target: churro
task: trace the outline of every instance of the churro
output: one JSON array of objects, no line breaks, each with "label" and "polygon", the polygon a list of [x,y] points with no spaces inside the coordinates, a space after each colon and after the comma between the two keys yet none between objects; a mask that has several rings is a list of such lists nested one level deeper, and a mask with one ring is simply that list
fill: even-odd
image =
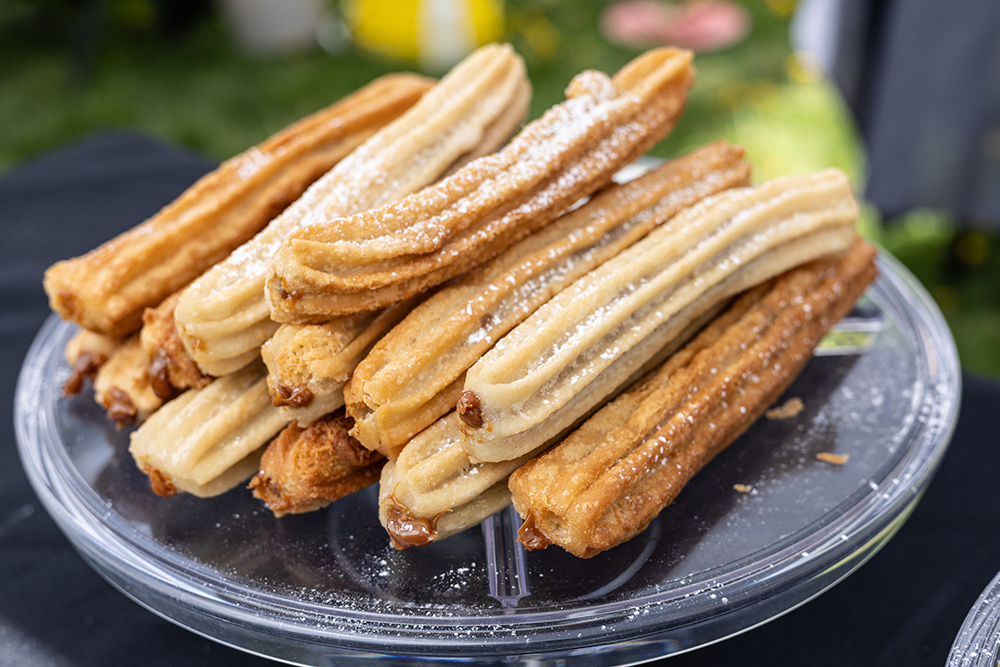
[{"label": "churro", "polygon": [[531,454],[509,461],[494,463],[473,463],[461,446],[461,434],[456,413],[452,412],[439,420],[411,440],[394,461],[387,462],[382,470],[379,492],[379,519],[388,532],[392,545],[398,549],[424,545],[444,538],[475,525],[510,503],[510,496],[506,481],[511,472],[527,461]]},{"label": "churro", "polygon": [[151,415],[141,427],[132,434],[129,448],[139,468],[149,476],[154,490],[162,496],[181,491],[204,497],[219,495],[250,477],[257,471],[263,448],[288,422],[271,403],[266,382],[266,370],[262,362],[258,361],[235,373],[215,380],[202,389],[190,389],[168,403]]},{"label": "churro", "polygon": [[676,496],[695,473],[750,426],[783,392],[811,357],[812,350],[829,328],[847,313],[876,274],[873,248],[860,240],[842,258],[814,262],[794,270],[738,299],[733,307],[648,378],[607,405],[561,443],[513,473],[509,483],[515,507],[525,520],[519,540],[532,550],[554,543],[579,557],[589,557],[624,542],[642,530]]},{"label": "churro", "polygon": [[265,277],[275,251],[288,235],[304,226],[378,207],[409,194],[442,177],[454,164],[495,151],[526,114],[530,89],[522,60],[509,46],[491,45],[478,50],[457,66],[406,113],[372,137],[309,188],[307,192],[252,239],[185,289],[174,313],[185,348],[203,371],[214,376],[233,372],[258,357],[260,346],[278,330],[264,295]]},{"label": "churro", "polygon": [[180,391],[190,388],[204,388],[212,379],[203,373],[187,352],[179,335],[174,317],[174,310],[180,297],[180,292],[175,292],[155,308],[147,308],[143,315],[143,326],[139,333],[139,338],[142,346],[149,358],[149,373],[151,385],[156,395],[165,400],[171,398]]},{"label": "churro", "polygon": [[489,260],[529,234],[547,224],[579,200],[609,183],[614,172],[652,147],[670,131],[682,111],[693,76],[690,52],[666,48],[650,51],[623,68],[613,79],[592,70],[576,76],[567,90],[567,99],[528,125],[499,153],[474,161],[444,181],[382,208],[309,226],[289,236],[275,256],[266,288],[273,320],[302,321],[382,307],[443,282]]},{"label": "churro", "polygon": [[726,299],[802,263],[845,251],[854,242],[858,207],[846,177],[833,169],[815,174],[775,179],[757,188],[737,188],[712,196],[685,210],[629,248],[569,286],[503,338],[467,372],[461,407],[471,416],[463,420],[467,438],[463,444],[474,460],[497,461],[515,458],[538,447],[578,421],[644,370],[681,331]]},{"label": "churro", "polygon": [[95,401],[105,408],[108,418],[121,427],[143,422],[163,404],[163,400],[153,391],[148,370],[149,359],[135,334],[125,339],[97,371],[93,379]]},{"label": "churro", "polygon": [[317,510],[338,499],[378,481],[384,457],[363,447],[348,434],[352,422],[340,411],[316,421],[305,429],[294,422],[286,427],[265,450],[260,463],[260,470],[252,479],[249,485],[255,497],[264,501],[277,518],[292,513],[301,513]]},{"label": "churro", "polygon": [[344,390],[348,413],[356,422],[354,434],[367,448],[380,451],[392,460],[410,439],[454,407],[461,393],[465,373],[495,342],[568,284],[615,255],[686,206],[726,188],[747,185],[751,166],[742,160],[742,150],[719,142],[667,163],[624,185],[612,185],[596,195],[591,201],[515,245],[501,255],[425,301],[381,339],[358,366]]},{"label": "churro", "polygon": [[54,264],[45,274],[44,284],[53,311],[89,330],[120,337],[139,329],[144,308],[152,307],[194,279],[253,236],[320,177],[374,133],[414,104],[433,83],[414,74],[384,76],[339,102],[296,123],[240,155],[229,160],[204,177],[150,219],[83,256]]},{"label": "churro", "polygon": [[77,332],[67,344],[64,353],[67,362],[71,368],[71,372],[64,384],[63,391],[65,395],[73,395],[80,392],[86,380],[93,381],[98,371],[120,346],[120,340],[84,329]]},{"label": "churro", "polygon": [[324,324],[282,325],[274,337],[263,346],[262,355],[268,370],[267,380],[274,405],[280,408],[284,417],[305,426],[344,405],[343,388],[359,363],[383,335],[410,312],[419,298],[395,304],[384,310],[361,313],[340,317]]}]

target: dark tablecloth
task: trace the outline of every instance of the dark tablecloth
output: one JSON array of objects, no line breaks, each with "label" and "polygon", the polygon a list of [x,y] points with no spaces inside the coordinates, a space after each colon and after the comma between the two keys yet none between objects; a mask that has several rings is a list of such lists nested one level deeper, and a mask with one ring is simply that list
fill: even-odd
[{"label": "dark tablecloth", "polygon": [[[154,213],[214,164],[205,159],[133,134],[104,134],[45,156],[0,178],[0,362],[4,379],[0,386],[0,429],[5,441],[0,449],[0,665],[90,666],[125,665],[253,665],[270,663],[214,643],[175,626],[138,606],[104,581],[76,553],[38,501],[25,476],[16,451],[11,409],[18,370],[32,339],[49,312],[41,284],[43,270],[57,260],[81,254]],[[994,491],[1000,463],[1000,383],[965,374],[960,420],[949,451],[927,494],[898,535],[855,574],[815,600],[766,625],[720,643],[661,662],[672,667],[727,664],[754,665],[904,665],[914,667],[943,665],[954,637],[975,600],[1000,567],[1000,495]]]}]

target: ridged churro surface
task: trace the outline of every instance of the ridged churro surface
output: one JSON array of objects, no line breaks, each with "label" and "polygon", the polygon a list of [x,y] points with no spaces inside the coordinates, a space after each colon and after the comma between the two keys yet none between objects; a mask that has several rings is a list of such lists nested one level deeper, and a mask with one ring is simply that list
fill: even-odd
[{"label": "ridged churro surface", "polygon": [[326,324],[282,325],[273,338],[262,347],[262,355],[268,370],[268,383],[273,403],[289,421],[295,420],[304,426],[344,405],[344,387],[359,363],[382,336],[411,311],[419,299],[411,299],[378,311],[364,312],[335,318]]},{"label": "ridged churro surface", "polygon": [[205,373],[219,376],[237,370],[257,357],[261,345],[277,330],[264,295],[266,274],[275,252],[287,235],[305,226],[378,207],[409,194],[440,178],[453,164],[496,150],[527,112],[529,86],[522,61],[509,46],[491,45],[474,52],[435,86],[414,107],[372,137],[308,189],[306,193],[258,234],[186,289],[174,313],[186,348]]},{"label": "ridged churro surface", "polygon": [[397,459],[386,464],[382,472],[379,494],[380,519],[397,548],[422,545],[443,538],[472,526],[509,504],[510,496],[506,489],[506,479],[511,472],[528,460],[530,455],[511,461],[496,463],[473,463],[461,446],[462,437],[455,412],[446,415],[415,437],[401,451]]},{"label": "ridged churro surface", "polygon": [[771,283],[751,291],[652,375],[600,410],[561,443],[516,471],[509,483],[516,509],[525,519],[519,538],[530,548],[543,548],[552,542],[581,557],[590,557],[633,537],[672,501],[695,473],[739,435],[775,401],[808,361],[816,344],[835,322],[845,315],[875,275],[874,248],[859,240],[843,258],[815,262],[788,272]]},{"label": "ridged churro surface", "polygon": [[199,181],[149,220],[81,257],[56,263],[46,272],[44,284],[54,311],[90,330],[118,337],[139,329],[143,309],[156,305],[205,271],[250,238],[305,191],[307,187],[379,129],[410,108],[433,83],[413,74],[385,76],[328,108],[298,122],[251,149],[227,161]]},{"label": "ridged churro surface", "polygon": [[464,405],[474,407],[477,419],[465,421],[468,437],[463,444],[474,460],[497,461],[517,457],[557,435],[597,406],[638,372],[673,338],[714,305],[801,263],[847,250],[857,236],[854,227],[858,209],[846,177],[833,169],[815,174],[776,179],[757,188],[737,188],[712,196],[685,210],[635,244],[568,287],[504,337],[466,373]]},{"label": "ridged churro surface", "polygon": [[139,333],[140,342],[149,359],[149,374],[152,387],[157,396],[163,399],[172,398],[177,392],[190,388],[204,388],[212,379],[203,373],[187,352],[180,337],[174,316],[174,310],[180,297],[180,292],[175,292],[155,308],[147,308],[143,315],[143,326]]},{"label": "ridged churro surface", "polygon": [[407,441],[454,407],[461,391],[465,373],[496,341],[564,287],[613,256],[688,205],[724,189],[748,184],[750,165],[742,160],[742,150],[719,142],[668,163],[627,184],[609,186],[584,205],[528,237],[452,286],[446,287],[418,307],[380,341],[356,369],[345,391],[349,414],[356,420],[355,434],[364,445],[393,458]]},{"label": "ridged churro surface", "polygon": [[105,408],[108,418],[120,426],[124,426],[142,423],[163,404],[163,399],[156,395],[152,387],[148,370],[149,358],[143,349],[136,334],[125,339],[97,371],[93,380],[95,400]]},{"label": "ridged churro surface", "polygon": [[690,52],[668,48],[650,51],[629,64],[612,79],[592,70],[577,76],[567,89],[567,99],[527,126],[499,153],[476,160],[439,184],[383,208],[306,227],[287,238],[275,256],[267,289],[273,319],[285,321],[314,318],[377,308],[410,296],[483,263],[554,219],[574,203],[610,182],[613,173],[649,149],[670,131],[682,111],[693,76]]},{"label": "ridged churro surface", "polygon": [[249,485],[255,497],[264,501],[277,518],[287,514],[313,511],[378,481],[384,457],[366,449],[350,436],[351,420],[339,411],[318,420],[305,429],[294,422],[286,427],[266,449],[261,459],[259,472],[253,477]]},{"label": "ridged churro surface", "polygon": [[65,358],[71,369],[71,373],[65,382],[63,390],[65,395],[74,395],[80,392],[86,380],[93,380],[99,370],[120,346],[121,341],[115,338],[96,333],[83,329],[76,333],[67,344],[64,353]]},{"label": "ridged churro surface", "polygon": [[155,490],[183,491],[200,496],[218,495],[252,476],[257,470],[262,447],[289,423],[271,403],[266,382],[266,370],[262,362],[258,361],[238,372],[215,380],[202,389],[190,389],[160,408],[132,435],[129,448],[139,468],[149,475]]}]

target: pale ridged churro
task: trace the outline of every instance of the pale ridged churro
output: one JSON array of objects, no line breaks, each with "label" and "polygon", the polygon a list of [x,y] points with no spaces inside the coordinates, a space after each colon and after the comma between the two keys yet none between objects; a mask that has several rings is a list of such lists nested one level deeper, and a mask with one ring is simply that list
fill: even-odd
[{"label": "pale ridged churro", "polygon": [[567,99],[527,126],[498,154],[481,158],[434,186],[383,208],[310,226],[289,236],[275,255],[267,288],[272,318],[282,321],[301,321],[382,307],[450,279],[492,258],[522,238],[552,221],[572,204],[609,183],[614,172],[649,149],[670,131],[683,109],[693,77],[690,52],[669,48],[648,51],[621,70],[613,79],[592,70],[575,77],[567,91]]},{"label": "pale ridged churro", "polygon": [[95,401],[104,407],[109,418],[121,427],[143,422],[163,405],[163,400],[153,390],[148,371],[149,359],[138,339],[136,334],[125,339],[104,364],[100,366],[93,379]]},{"label": "pale ridged churro", "polygon": [[495,151],[526,114],[530,89],[522,60],[509,46],[491,45],[474,52],[428,92],[418,104],[362,145],[317,182],[267,228],[185,289],[174,313],[186,348],[205,373],[220,376],[238,369],[258,357],[260,346],[277,330],[264,295],[265,277],[275,251],[288,235],[304,226],[381,206],[409,194],[440,178],[454,164]]},{"label": "pale ridged churro", "polygon": [[271,403],[266,382],[266,368],[259,360],[236,373],[217,379],[202,389],[190,389],[158,410],[132,435],[129,448],[139,468],[149,475],[154,491],[164,496],[181,491],[204,497],[219,495],[256,473],[263,448],[288,422]]},{"label": "pale ridged churro", "polygon": [[195,278],[253,236],[321,176],[375,132],[411,107],[434,82],[414,74],[384,76],[343,100],[296,123],[244,153],[223,163],[150,219],[81,257],[59,262],[46,271],[44,283],[53,310],[86,329],[120,337],[139,329],[143,309],[154,306]]},{"label": "pale ridged churro", "polygon": [[382,470],[379,494],[379,519],[389,534],[392,544],[398,549],[424,545],[444,538],[475,525],[510,503],[506,480],[510,473],[528,460],[530,453],[515,460],[495,463],[472,463],[461,445],[462,436],[456,412],[443,417],[411,440],[401,451],[396,460],[387,462]]},{"label": "pale ridged churro", "polygon": [[515,507],[525,519],[519,538],[529,548],[543,548],[553,542],[579,557],[589,557],[632,538],[669,504],[696,472],[737,437],[777,399],[810,358],[813,348],[835,322],[845,315],[876,274],[873,247],[859,240],[843,258],[820,261],[792,270],[764,288],[753,290],[655,373],[600,410],[561,443],[516,471],[509,480]]},{"label": "pale ridged churro", "polygon": [[457,285],[446,287],[418,307],[378,343],[356,369],[344,391],[348,413],[356,422],[354,434],[367,448],[377,450],[393,460],[408,440],[453,408],[462,390],[464,374],[495,342],[565,286],[619,252],[685,207],[726,188],[748,184],[750,165],[742,160],[742,150],[719,142],[668,163],[627,184],[610,186],[584,205],[527,238],[461,280]]},{"label": "pale ridged churro", "polygon": [[776,179],[757,188],[738,188],[715,195],[684,211],[634,245],[561,292],[511,332],[467,372],[465,390],[458,409],[473,413],[465,419],[467,438],[463,444],[474,460],[499,461],[517,457],[534,449],[576,422],[637,374],[683,329],[714,305],[801,263],[844,251],[854,242],[858,207],[846,177],[833,169],[816,174]]},{"label": "pale ridged churro", "polygon": [[413,299],[393,305],[384,310],[353,314],[337,318],[325,324],[282,325],[273,338],[262,347],[263,358],[268,370],[268,382],[274,406],[280,407],[284,417],[290,421],[294,420],[304,426],[344,405],[344,387],[359,363],[382,336],[411,311],[420,299]]},{"label": "pale ridged churro", "polygon": [[73,395],[79,393],[83,387],[85,380],[93,380],[99,370],[120,346],[121,340],[82,329],[66,345],[64,355],[72,370],[64,385],[63,391],[65,395]]},{"label": "pale ridged churro", "polygon": [[[219,494],[254,474],[265,444],[304,411],[289,413],[289,406],[311,395],[310,385],[319,395],[311,407],[317,412],[309,421],[324,416],[343,405],[341,387],[378,337],[406,314],[413,303],[405,302],[380,313],[365,313],[343,317],[324,325],[308,325],[310,332],[288,324],[264,349],[264,359],[274,367],[286,370],[295,381],[307,376],[313,363],[325,371],[323,382],[301,385],[276,384],[273,392],[269,390],[266,366],[259,360],[233,374],[218,378],[200,389],[191,389],[163,406],[148,423],[133,434],[131,450],[140,468],[148,474],[155,489],[187,492],[202,496]],[[282,473],[270,478],[287,488],[288,502],[311,483],[308,479],[296,481],[290,463],[307,459],[309,446],[321,447],[315,455],[317,461],[324,456],[348,452],[345,448],[330,448],[328,439],[314,436],[316,429],[303,435],[301,429],[290,431],[269,460],[273,465],[285,467]],[[330,465],[350,468],[354,459],[329,461]],[[345,488],[354,483],[345,476],[340,485]],[[373,482],[377,475],[376,470],[367,473]],[[276,491],[271,496],[278,504]]]}]

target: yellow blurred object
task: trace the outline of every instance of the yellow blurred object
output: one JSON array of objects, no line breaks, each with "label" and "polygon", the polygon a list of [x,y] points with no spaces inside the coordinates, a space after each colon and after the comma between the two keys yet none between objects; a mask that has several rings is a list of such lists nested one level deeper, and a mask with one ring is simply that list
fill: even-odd
[{"label": "yellow blurred object", "polygon": [[433,71],[448,69],[477,47],[501,39],[503,32],[504,14],[502,0],[346,0],[343,4],[344,17],[354,39],[359,46],[375,53],[417,62],[425,69]]},{"label": "yellow blurred object", "polygon": [[764,0],[773,13],[778,16],[784,18],[790,17],[794,12],[797,4],[797,0]]},{"label": "yellow blurred object", "polygon": [[968,232],[960,237],[955,247],[955,252],[960,261],[970,266],[974,266],[980,264],[986,260],[990,253],[990,248],[989,237],[983,233],[975,232]]},{"label": "yellow blurred object", "polygon": [[559,32],[545,16],[542,14],[528,21],[521,32],[527,44],[542,61],[550,61],[556,54],[560,38]]},{"label": "yellow blurred object", "polygon": [[787,77],[792,81],[799,83],[811,83],[819,79],[822,75],[822,68],[815,55],[807,51],[798,51],[787,56],[785,60],[785,68]]}]

